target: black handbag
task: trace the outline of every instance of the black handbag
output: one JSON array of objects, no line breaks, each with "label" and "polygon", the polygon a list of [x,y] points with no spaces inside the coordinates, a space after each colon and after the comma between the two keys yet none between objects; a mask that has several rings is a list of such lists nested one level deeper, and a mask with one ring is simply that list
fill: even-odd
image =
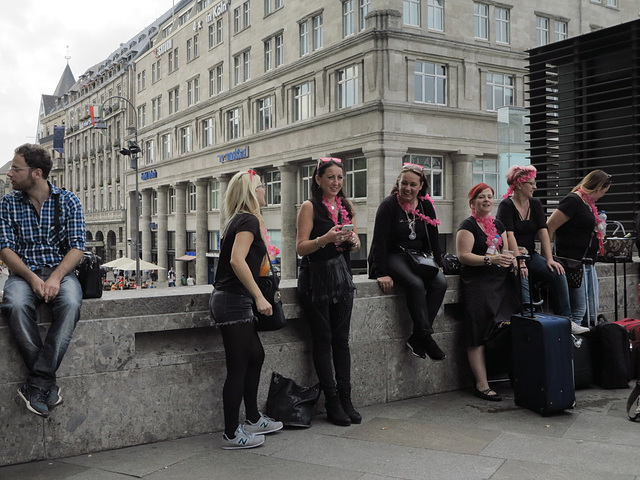
[{"label": "black handbag", "polygon": [[101,265],[101,260],[99,256],[89,252],[84,252],[84,256],[76,267],[76,274],[82,289],[83,295],[83,299],[94,298],[101,298],[103,290],[103,276],[100,265]]},{"label": "black handbag", "polygon": [[449,253],[443,254],[443,269],[445,275],[460,275],[460,271],[461,265],[459,260],[456,255]]},{"label": "black handbag", "polygon": [[439,267],[434,258],[434,257],[423,252],[413,249],[409,249],[399,246],[404,252],[409,261],[409,263],[414,271],[416,273],[422,277],[429,280],[435,277],[439,271]]},{"label": "black handbag", "polygon": [[571,258],[565,257],[554,256],[555,261],[562,264],[564,268],[568,286],[572,288],[579,288],[582,284],[584,266],[581,260],[576,260]]},{"label": "black handbag", "polygon": [[279,289],[279,284],[280,278],[276,275],[271,262],[269,262],[271,275],[267,276],[262,276],[258,278],[257,284],[266,300],[272,305],[272,316],[267,316],[258,312],[255,302],[253,304],[254,315],[258,318],[257,327],[257,331],[271,331],[280,329],[286,326],[287,321],[284,315],[283,306],[281,300],[281,293]]},{"label": "black handbag", "polygon": [[320,387],[319,383],[311,387],[300,387],[291,379],[283,376],[273,371],[266,404],[266,415],[282,422],[285,426],[294,427],[310,427],[315,407],[320,395]]}]

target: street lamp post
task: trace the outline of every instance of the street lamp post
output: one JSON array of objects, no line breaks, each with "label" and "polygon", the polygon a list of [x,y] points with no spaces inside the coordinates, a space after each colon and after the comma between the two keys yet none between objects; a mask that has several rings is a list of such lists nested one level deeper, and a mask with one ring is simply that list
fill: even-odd
[{"label": "street lamp post", "polygon": [[105,103],[114,98],[124,100],[132,109],[135,121],[134,140],[128,140],[128,148],[122,148],[119,153],[130,158],[130,166],[135,172],[135,237],[134,241],[135,247],[136,273],[136,283],[138,288],[141,288],[140,255],[139,222],[139,189],[138,166],[138,157],[141,152],[138,142],[137,136],[138,130],[136,108],[130,100],[123,96],[115,95],[106,99],[102,104],[103,112]]}]

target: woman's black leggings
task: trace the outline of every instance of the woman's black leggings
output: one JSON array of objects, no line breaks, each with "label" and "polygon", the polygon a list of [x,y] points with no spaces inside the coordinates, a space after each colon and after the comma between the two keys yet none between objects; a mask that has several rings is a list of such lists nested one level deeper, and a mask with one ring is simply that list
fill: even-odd
[{"label": "woman's black leggings", "polygon": [[433,324],[438,311],[443,301],[446,292],[447,284],[446,278],[441,271],[430,281],[425,280],[413,271],[404,253],[391,253],[387,261],[389,273],[394,281],[405,288],[407,305],[413,324],[413,332],[417,335],[433,334]]},{"label": "woman's black leggings", "polygon": [[222,326],[221,331],[225,352],[227,375],[223,389],[223,405],[224,411],[225,433],[229,438],[233,438],[239,421],[239,412],[241,401],[244,400],[246,416],[250,421],[255,422],[259,420],[259,412],[257,404],[257,395],[262,366],[264,362],[265,353],[256,329],[254,322],[242,322]]}]

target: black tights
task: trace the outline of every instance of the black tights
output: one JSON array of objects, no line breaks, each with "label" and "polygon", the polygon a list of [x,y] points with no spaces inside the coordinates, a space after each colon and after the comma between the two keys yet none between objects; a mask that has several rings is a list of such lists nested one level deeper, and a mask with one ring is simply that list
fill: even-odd
[{"label": "black tights", "polygon": [[223,326],[221,330],[225,351],[227,374],[223,389],[223,400],[225,433],[229,439],[234,438],[239,419],[240,401],[244,400],[246,418],[253,423],[259,421],[259,412],[257,404],[257,395],[261,371],[265,356],[264,350],[257,332],[254,322],[243,322]]}]

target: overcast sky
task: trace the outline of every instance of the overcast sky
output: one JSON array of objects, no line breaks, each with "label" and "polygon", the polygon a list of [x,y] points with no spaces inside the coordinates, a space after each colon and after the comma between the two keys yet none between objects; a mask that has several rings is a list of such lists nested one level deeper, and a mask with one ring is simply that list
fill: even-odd
[{"label": "overcast sky", "polygon": [[0,23],[0,160],[0,166],[12,159],[15,147],[27,142],[35,142],[41,94],[53,94],[67,63],[66,56],[70,56],[69,64],[75,80],[90,67],[104,60],[123,43],[127,41],[172,7],[174,0],[110,0],[103,2],[72,0],[4,0],[2,4],[2,19]]}]

